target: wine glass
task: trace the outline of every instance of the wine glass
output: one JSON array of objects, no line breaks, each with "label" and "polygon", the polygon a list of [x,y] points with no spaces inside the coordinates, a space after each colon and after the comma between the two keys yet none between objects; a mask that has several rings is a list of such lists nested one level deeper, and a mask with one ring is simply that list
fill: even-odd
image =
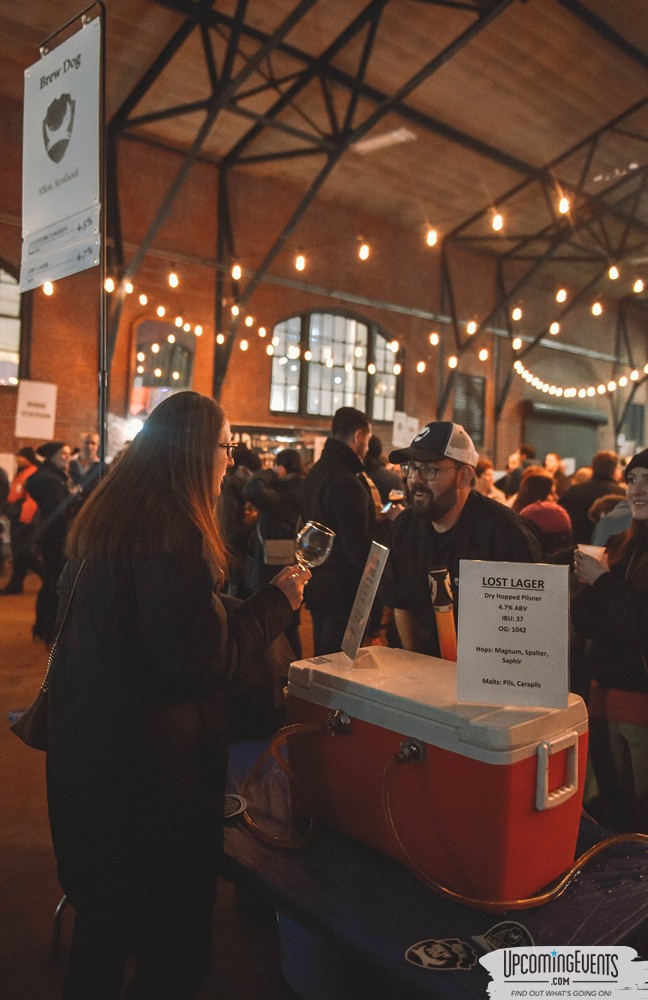
[{"label": "wine glass", "polygon": [[297,534],[295,544],[295,557],[300,566],[311,568],[321,565],[328,557],[331,551],[335,535],[331,529],[315,521],[308,521]]}]

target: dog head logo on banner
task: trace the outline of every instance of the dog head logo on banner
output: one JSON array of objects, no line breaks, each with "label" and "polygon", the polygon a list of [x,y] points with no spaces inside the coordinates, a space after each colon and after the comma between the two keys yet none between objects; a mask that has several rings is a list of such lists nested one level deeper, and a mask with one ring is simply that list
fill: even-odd
[{"label": "dog head logo on banner", "polygon": [[42,123],[43,139],[47,154],[53,162],[59,163],[65,154],[71,138],[74,124],[75,103],[70,94],[64,94],[52,101],[49,106],[45,117]]}]

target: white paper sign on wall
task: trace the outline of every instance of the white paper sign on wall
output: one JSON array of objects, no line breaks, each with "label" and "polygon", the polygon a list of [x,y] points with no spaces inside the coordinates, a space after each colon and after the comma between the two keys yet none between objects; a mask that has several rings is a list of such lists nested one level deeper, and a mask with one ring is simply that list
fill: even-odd
[{"label": "white paper sign on wall", "polygon": [[20,380],[18,387],[15,432],[15,437],[36,439],[44,442],[53,439],[56,413],[57,385],[48,383],[25,380]]}]

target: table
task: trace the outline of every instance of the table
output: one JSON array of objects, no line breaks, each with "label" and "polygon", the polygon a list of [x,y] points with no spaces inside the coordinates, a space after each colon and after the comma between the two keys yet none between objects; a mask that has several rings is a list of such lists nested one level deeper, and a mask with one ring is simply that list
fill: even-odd
[{"label": "table", "polygon": [[[600,945],[633,944],[643,958],[648,951],[648,851],[639,844],[619,845],[598,856],[580,873],[559,899],[542,907],[500,914],[484,912],[439,898],[400,863],[337,832],[321,827],[310,845],[296,852],[262,843],[238,818],[226,823],[223,876],[259,894],[277,909],[282,942],[282,968],[287,981],[306,1000],[356,1000],[363,995],[386,1000],[424,997],[442,1000],[486,1000],[489,975],[477,960],[489,948],[482,939],[489,933],[529,934],[521,943],[543,945]],[[254,816],[287,832],[287,785],[278,767],[254,785]],[[268,742],[250,742],[231,745],[228,789],[235,792]],[[428,950],[435,967],[415,965],[404,957],[412,946],[423,941],[441,942]],[[577,855],[608,834],[598,826],[583,819],[580,830]],[[504,937],[497,946],[513,943]]]}]

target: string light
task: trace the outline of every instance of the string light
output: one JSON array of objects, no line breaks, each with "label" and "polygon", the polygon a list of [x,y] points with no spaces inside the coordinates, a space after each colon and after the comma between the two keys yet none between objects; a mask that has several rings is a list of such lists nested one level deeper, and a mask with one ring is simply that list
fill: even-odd
[{"label": "string light", "polygon": [[175,319],[175,326],[178,328],[182,327],[184,321],[183,320],[182,316],[177,316]]},{"label": "string light", "polygon": [[560,214],[564,215],[569,213],[571,206],[570,199],[563,195],[560,199],[558,206],[558,210]]},{"label": "string light", "polygon": [[419,361],[416,366],[416,369],[418,373],[424,373],[426,369],[426,363],[423,361]]},{"label": "string light", "polygon": [[190,323],[186,322],[183,325],[183,330],[188,333],[191,329],[191,327]]},{"label": "string light", "polygon": [[168,274],[168,280],[169,286],[173,288],[177,288],[179,284],[179,278],[174,269]]},{"label": "string light", "polygon": [[637,278],[633,285],[633,291],[638,294],[644,292],[644,282],[641,278]]},{"label": "string light", "polygon": [[139,301],[140,305],[145,306],[148,302],[148,298],[146,294],[142,292],[139,296]]},{"label": "string light", "polygon": [[305,254],[301,251],[299,251],[295,259],[295,269],[300,272],[305,270],[306,264],[306,259]]},{"label": "string light", "polygon": [[[111,293],[115,290],[115,283],[113,277],[107,277],[104,283],[104,287],[106,292]],[[50,292],[45,294],[51,294]],[[52,283],[47,283],[50,284]]]},{"label": "string light", "polygon": [[170,333],[167,338],[167,342],[170,344],[174,344],[176,342],[176,338],[174,334]]},{"label": "string light", "polygon": [[466,329],[466,333],[471,336],[475,334],[477,330],[477,325],[476,321],[472,320],[467,323]]},{"label": "string light", "polygon": [[247,340],[248,339],[242,339],[240,343],[240,350],[244,352],[248,350],[249,344]]},{"label": "string light", "polygon": [[231,275],[233,280],[238,281],[242,278],[242,268],[238,263],[234,263],[231,270]]},{"label": "string light", "polygon": [[274,349],[275,351],[273,344],[269,343],[266,347],[266,353],[269,357],[274,355]]},{"label": "string light", "polygon": [[260,326],[258,329],[258,336],[261,338],[265,338],[267,334],[267,330],[264,326]]},{"label": "string light", "polygon": [[155,377],[160,378],[162,374],[162,370],[160,368],[156,368],[154,371],[154,373]]},{"label": "string light", "polygon": [[194,328],[194,333],[196,337],[200,337],[201,336],[203,332],[203,328],[200,324],[196,324]]},{"label": "string light", "polygon": [[436,229],[430,227],[427,230],[426,237],[426,241],[427,245],[431,247],[436,245],[438,238],[438,234]]},{"label": "string light", "polygon": [[[636,382],[640,376],[639,371],[635,369],[630,372],[629,376],[624,374],[605,383],[600,383],[596,386],[591,385],[587,387],[561,386],[553,386],[546,383],[526,368],[521,360],[517,360],[512,366],[519,376],[534,388],[543,391],[547,391],[552,395],[561,396],[565,398],[573,398],[577,396],[582,399],[614,392],[619,388],[627,386],[629,381]],[[646,363],[643,370],[648,375],[648,363]],[[549,387],[545,390],[545,385]]]},{"label": "string light", "polygon": [[248,315],[245,319],[245,325],[248,327],[252,327],[254,323],[254,319],[252,316]]},{"label": "string light", "polygon": [[517,321],[521,320],[523,313],[521,306],[517,306],[512,310],[511,317],[513,321]]},{"label": "string light", "polygon": [[448,367],[452,369],[456,368],[458,363],[458,358],[453,355],[448,358]]},{"label": "string light", "polygon": [[495,211],[493,215],[491,224],[494,231],[498,232],[502,230],[504,225],[504,221],[503,217],[499,212]]},{"label": "string light", "polygon": [[161,318],[165,315],[166,311],[165,307],[163,305],[159,305],[156,310],[157,315]]},{"label": "string light", "polygon": [[53,295],[54,291],[54,284],[50,281],[45,281],[42,287],[43,289],[43,293],[47,296]]},{"label": "string light", "polygon": [[516,351],[521,349],[522,345],[522,339],[519,337],[517,337],[513,339],[512,344],[512,348]]},{"label": "string light", "polygon": [[392,340],[389,344],[388,346],[392,353],[394,353],[394,354],[398,352],[400,346],[398,340]]},{"label": "string light", "polygon": [[304,352],[304,360],[308,362],[312,359],[312,353],[309,349]]},{"label": "string light", "polygon": [[375,375],[376,371],[376,365],[373,363],[369,363],[367,367],[367,372],[371,375]]},{"label": "string light", "polygon": [[486,348],[482,348],[479,352],[478,356],[481,361],[485,361],[488,360],[489,354],[488,350]]},{"label": "string light", "polygon": [[591,307],[591,311],[594,316],[600,316],[603,311],[603,307],[600,301],[595,301]]},{"label": "string light", "polygon": [[133,286],[132,282],[128,281],[124,283],[124,290],[126,294],[132,294],[134,290],[134,286]]},{"label": "string light", "polygon": [[360,244],[358,250],[358,256],[360,260],[365,261],[369,258],[370,252],[370,248],[368,244],[360,236]]},{"label": "string light", "polygon": [[240,310],[239,306],[235,303],[231,306],[231,312],[232,316],[236,317],[240,314]]},{"label": "string light", "polygon": [[136,356],[137,360],[141,362],[145,360],[145,356],[144,352],[138,352]]},{"label": "string light", "polygon": [[401,374],[402,368],[400,364],[396,363],[395,365],[394,363],[392,370],[393,374],[397,376]]},{"label": "string light", "polygon": [[160,345],[157,343],[153,343],[151,346],[151,352],[155,354],[159,353],[160,349]]},{"label": "string light", "polygon": [[612,280],[616,280],[619,278],[620,274],[619,270],[617,266],[613,264],[610,267],[608,271],[608,277]]},{"label": "string light", "polygon": [[216,343],[219,345],[223,345],[225,341],[225,337],[223,333],[222,332],[217,334],[216,339]]},{"label": "string light", "polygon": [[440,342],[440,336],[438,332],[434,331],[429,335],[429,341],[432,346],[438,346]]},{"label": "string light", "polygon": [[549,329],[549,333],[553,336],[557,335],[560,331],[560,325],[558,321],[555,321],[550,324]]}]

